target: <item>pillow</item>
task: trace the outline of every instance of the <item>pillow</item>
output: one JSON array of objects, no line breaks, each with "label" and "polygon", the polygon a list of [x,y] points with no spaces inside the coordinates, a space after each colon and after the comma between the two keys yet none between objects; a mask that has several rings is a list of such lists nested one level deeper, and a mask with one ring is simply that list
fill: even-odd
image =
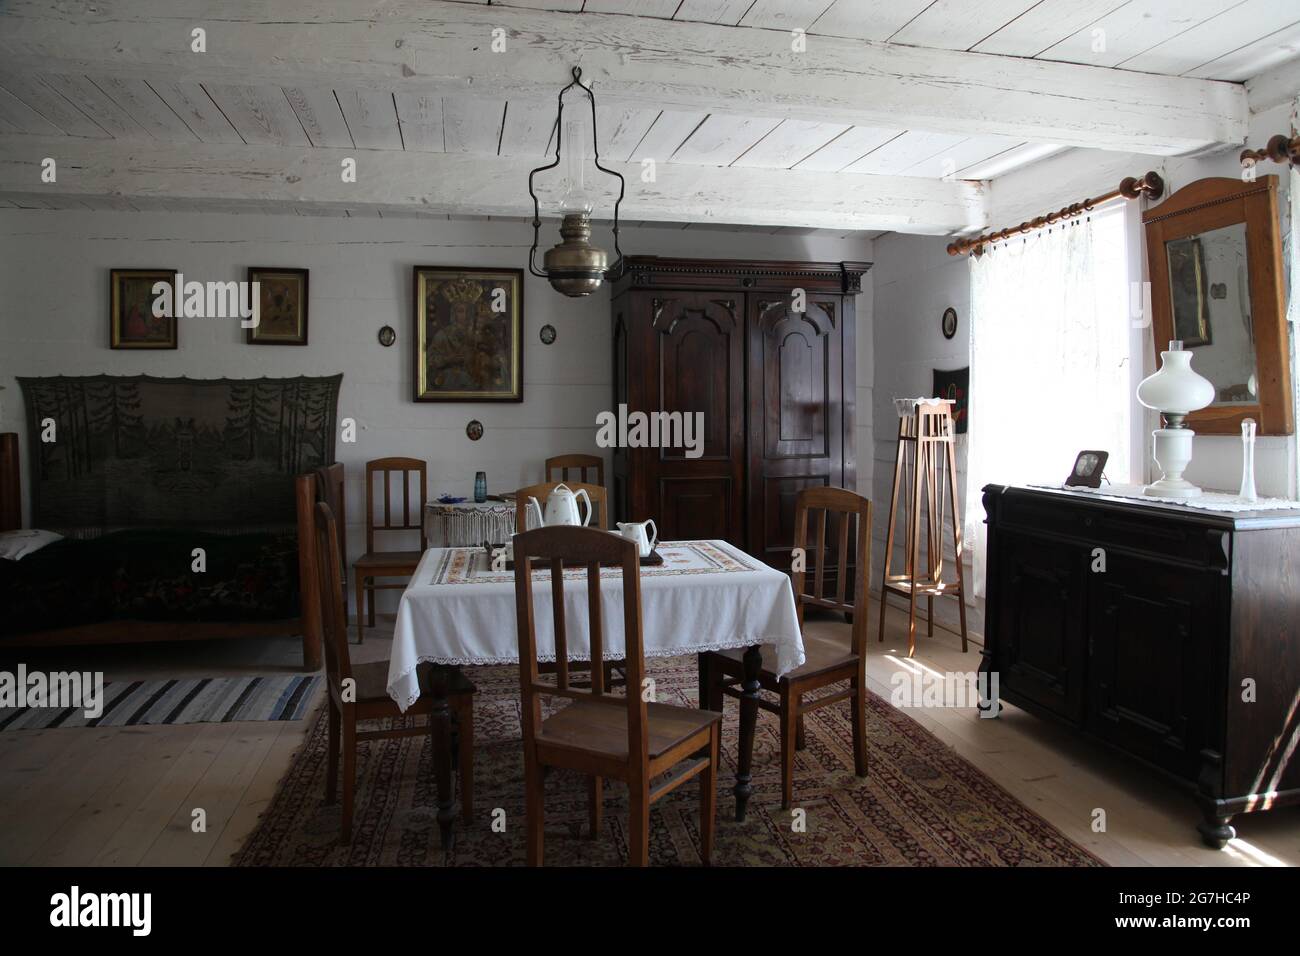
[{"label": "pillow", "polygon": [[62,540],[63,536],[54,532],[34,529],[28,529],[0,533],[0,558],[16,561],[27,555],[36,552],[55,541]]}]

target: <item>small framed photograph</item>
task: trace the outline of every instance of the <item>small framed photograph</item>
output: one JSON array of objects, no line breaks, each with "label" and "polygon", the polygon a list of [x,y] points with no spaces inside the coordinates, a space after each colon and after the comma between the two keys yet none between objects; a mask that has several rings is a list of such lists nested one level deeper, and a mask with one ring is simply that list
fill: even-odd
[{"label": "small framed photograph", "polygon": [[1078,455],[1070,475],[1065,482],[1066,487],[1077,486],[1095,488],[1099,488],[1101,484],[1103,471],[1108,459],[1108,452],[1100,450],[1082,450]]},{"label": "small framed photograph", "polygon": [[[110,274],[110,348],[115,349],[178,349],[177,319],[173,313],[174,294],[177,271],[169,269],[111,269]],[[158,309],[153,308],[160,294],[166,297]]]},{"label": "small framed photograph", "polygon": [[294,268],[250,267],[248,271],[248,283],[259,283],[259,320],[257,325],[246,330],[247,344],[304,346],[308,344],[308,269]]}]

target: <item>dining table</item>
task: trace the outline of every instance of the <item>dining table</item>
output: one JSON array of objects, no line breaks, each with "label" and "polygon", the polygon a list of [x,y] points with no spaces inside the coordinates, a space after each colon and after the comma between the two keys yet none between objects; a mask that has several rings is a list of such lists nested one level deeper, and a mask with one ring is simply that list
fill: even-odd
[{"label": "dining table", "polygon": [[[740,689],[739,744],[734,792],[736,821],[743,821],[752,791],[752,755],[759,699],[760,646],[772,648],[777,676],[798,668],[806,660],[790,577],[721,540],[659,542],[654,550],[663,562],[640,567],[644,657],[661,658],[731,649],[745,649]],[[482,546],[427,549],[400,599],[386,690],[403,711],[427,692],[431,698],[430,728],[437,795],[437,818],[444,850],[454,846],[455,805],[452,790],[452,724],[447,692],[459,681],[461,668],[519,664],[514,574]],[[565,569],[564,598],[569,660],[590,661],[590,641],[585,568]],[[604,658],[615,662],[624,656],[622,568],[600,569]],[[550,570],[533,567],[536,641],[539,661],[555,660]],[[422,664],[433,664],[424,692],[416,669]]]}]

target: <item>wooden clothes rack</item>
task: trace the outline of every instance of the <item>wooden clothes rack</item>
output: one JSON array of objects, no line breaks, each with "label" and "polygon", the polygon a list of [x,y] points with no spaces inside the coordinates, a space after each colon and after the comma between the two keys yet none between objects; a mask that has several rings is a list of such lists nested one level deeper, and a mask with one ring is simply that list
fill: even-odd
[{"label": "wooden clothes rack", "polygon": [[[908,658],[915,654],[917,595],[924,595],[927,602],[927,634],[933,636],[935,596],[954,596],[958,599],[962,652],[968,649],[964,586],[962,527],[956,495],[957,481],[954,448],[955,430],[950,399],[929,400],[917,400],[901,410],[882,582],[879,639],[883,643],[888,594],[893,593],[909,599]],[[953,536],[955,581],[944,581],[943,528],[945,513],[950,509]],[[894,546],[900,509],[906,529],[906,555],[902,573],[893,573]],[[925,518],[926,562],[922,570],[921,521],[923,512]],[[900,486],[904,492],[900,503]]]}]

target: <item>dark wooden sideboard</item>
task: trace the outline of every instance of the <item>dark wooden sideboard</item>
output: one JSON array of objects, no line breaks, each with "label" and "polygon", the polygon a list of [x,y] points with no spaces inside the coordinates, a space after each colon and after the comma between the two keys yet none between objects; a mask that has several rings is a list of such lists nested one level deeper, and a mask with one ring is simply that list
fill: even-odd
[{"label": "dark wooden sideboard", "polygon": [[1241,814],[1300,802],[1300,511],[1217,512],[1141,500],[1125,501],[1085,493],[993,485],[983,488],[988,538],[986,639],[981,670],[997,673],[1000,698],[1035,714],[1063,722],[1191,786],[1205,819],[1198,827],[1206,843],[1219,849],[1236,834],[1228,821]]},{"label": "dark wooden sideboard", "polygon": [[775,567],[788,568],[793,540],[794,499],[802,488],[824,486],[855,488],[854,423],[856,389],[855,297],[871,264],[680,259],[630,255],[626,274],[612,288],[614,405],[642,412],[704,412],[703,455],[690,459],[681,448],[615,448],[611,482],[614,512],[620,520],[653,518],[663,539],[723,538]]}]

